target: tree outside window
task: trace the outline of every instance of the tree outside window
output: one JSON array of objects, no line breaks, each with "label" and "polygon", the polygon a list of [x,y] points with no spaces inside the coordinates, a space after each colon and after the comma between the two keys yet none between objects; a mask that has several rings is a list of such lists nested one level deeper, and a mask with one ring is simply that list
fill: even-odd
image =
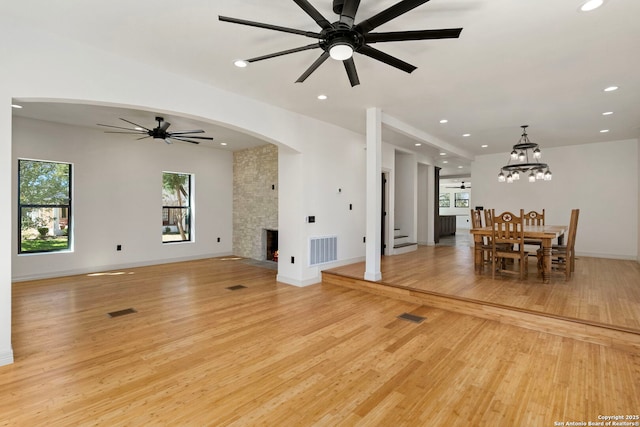
[{"label": "tree outside window", "polygon": [[191,174],[184,174],[167,172],[163,172],[162,202],[163,206],[162,211],[162,239],[163,243],[191,241]]},{"label": "tree outside window", "polygon": [[19,159],[19,192],[18,196],[19,240],[19,253],[53,252],[70,249],[71,239],[70,233],[71,223],[71,164],[63,163]]},{"label": "tree outside window", "polygon": [[455,207],[468,208],[469,206],[469,193],[465,192],[461,192],[463,193],[455,193]]}]

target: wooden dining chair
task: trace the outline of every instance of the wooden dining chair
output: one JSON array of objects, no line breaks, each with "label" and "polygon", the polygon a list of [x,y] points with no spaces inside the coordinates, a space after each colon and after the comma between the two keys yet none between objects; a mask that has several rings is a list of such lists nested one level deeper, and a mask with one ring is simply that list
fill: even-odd
[{"label": "wooden dining chair", "polygon": [[[542,212],[532,211],[525,213],[524,224],[528,226],[541,226],[545,225],[545,209],[542,209]],[[532,245],[537,246],[536,250],[542,247],[542,240],[538,239],[525,239],[525,245]]]},{"label": "wooden dining chair", "polygon": [[[492,244],[493,248],[492,257],[492,277],[495,278],[496,271],[508,274],[518,274],[522,280],[528,272],[528,252],[524,250],[524,210],[520,209],[520,215],[518,216],[510,212],[506,212],[496,215],[495,210],[492,209]],[[518,271],[507,269],[507,263],[503,262],[508,259],[515,260],[511,265],[516,265],[515,261],[518,261],[519,269]]]},{"label": "wooden dining chair", "polygon": [[[573,209],[571,213],[566,245],[553,245],[551,250],[552,264],[552,271],[561,272],[564,274],[566,281],[570,280],[575,269],[575,244],[579,214],[579,209]],[[544,254],[542,248],[537,250],[538,272],[542,272],[542,266]]]},{"label": "wooden dining chair", "polygon": [[[479,258],[474,256],[475,268],[480,274],[484,269],[485,265],[491,264],[491,254],[493,249],[492,245],[488,243],[489,238],[482,237],[482,242],[474,244],[474,250],[476,254],[480,253],[479,259],[481,260],[479,264],[475,261]],[[482,228],[482,216],[481,211],[475,209],[471,209],[471,225],[473,229]]]}]

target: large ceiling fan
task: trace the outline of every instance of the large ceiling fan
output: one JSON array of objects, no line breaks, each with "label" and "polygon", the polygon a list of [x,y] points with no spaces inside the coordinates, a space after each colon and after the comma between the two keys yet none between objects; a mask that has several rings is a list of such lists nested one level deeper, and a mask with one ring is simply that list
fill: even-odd
[{"label": "large ceiling fan", "polygon": [[191,134],[197,134],[204,133],[204,130],[189,130],[170,132],[167,130],[171,123],[164,121],[164,117],[157,117],[154,119],[158,122],[158,126],[152,129],[147,128],[143,126],[122,118],[119,119],[134,126],[133,128],[115,126],[102,124],[97,124],[100,126],[118,129],[122,131],[107,131],[104,133],[134,134],[143,136],[137,140],[145,139],[151,137],[155,139],[163,139],[167,144],[171,144],[173,139],[174,140],[198,144],[201,142],[196,140],[213,140],[213,137],[198,136],[194,136]]},{"label": "large ceiling fan", "polygon": [[318,39],[319,42],[300,47],[252,58],[244,62],[249,63],[316,48],[321,48],[324,53],[298,78],[297,83],[303,82],[323,63],[330,57],[343,62],[352,88],[360,83],[352,55],[356,52],[377,60],[411,74],[417,67],[374,48],[370,44],[382,42],[452,38],[458,38],[463,28],[409,31],[387,32],[374,33],[370,31],[425,3],[430,0],[402,0],[379,13],[355,25],[355,17],[361,0],[333,0],[333,11],[340,16],[338,21],[331,23],[315,8],[306,0],[292,0],[301,8],[322,28],[321,32],[313,32],[223,16],[219,16],[219,20],[227,22],[262,28]]}]

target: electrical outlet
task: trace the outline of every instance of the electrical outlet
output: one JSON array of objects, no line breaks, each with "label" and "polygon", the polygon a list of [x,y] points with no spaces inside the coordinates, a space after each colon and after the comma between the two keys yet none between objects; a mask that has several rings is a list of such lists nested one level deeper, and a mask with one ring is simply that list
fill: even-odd
[{"label": "electrical outlet", "polygon": [[117,251],[121,251],[122,249],[122,245],[120,244],[118,244],[116,248]]},{"label": "electrical outlet", "polygon": [[217,239],[217,242],[220,242],[221,240],[221,239],[219,236]]}]

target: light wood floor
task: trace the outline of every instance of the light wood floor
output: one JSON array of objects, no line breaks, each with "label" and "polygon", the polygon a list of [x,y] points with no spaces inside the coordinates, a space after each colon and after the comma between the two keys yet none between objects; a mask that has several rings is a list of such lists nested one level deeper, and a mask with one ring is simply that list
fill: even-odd
[{"label": "light wood floor", "polygon": [[[16,363],[0,368],[0,426],[83,426],[87,425],[132,426],[253,426],[447,426],[451,425],[496,426],[550,426],[563,421],[598,421],[598,415],[634,415],[640,413],[640,355],[358,291],[326,284],[299,288],[276,283],[274,271],[227,258],[132,269],[95,276],[78,276],[13,284],[13,343]],[[107,312],[134,307],[137,313],[109,319]],[[427,317],[418,324],[396,318],[405,312]],[[225,288],[236,284],[248,287],[234,292]]]},{"label": "light wood floor", "polygon": [[[574,276],[568,283],[562,275],[554,275],[549,284],[543,284],[537,273],[535,257],[530,257],[529,274],[526,280],[508,276],[492,279],[488,267],[483,274],[475,274],[473,266],[473,250],[468,246],[419,246],[417,251],[406,254],[381,258],[382,283],[433,292],[561,316],[616,326],[640,333],[640,264],[634,261],[605,259],[588,257],[578,257]],[[353,277],[363,278],[366,265],[362,262],[332,269],[331,271]]]}]

